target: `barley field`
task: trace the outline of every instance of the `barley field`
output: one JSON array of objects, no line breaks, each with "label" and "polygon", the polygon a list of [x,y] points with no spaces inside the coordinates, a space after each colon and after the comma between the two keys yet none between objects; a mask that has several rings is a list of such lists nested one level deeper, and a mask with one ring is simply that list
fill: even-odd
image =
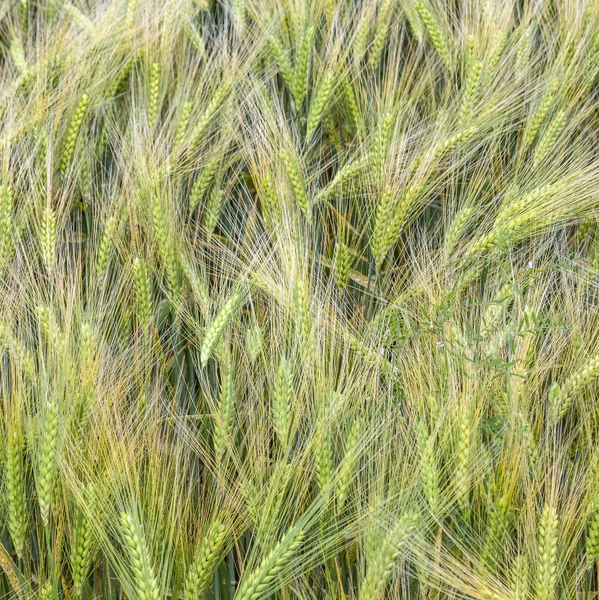
[{"label": "barley field", "polygon": [[599,0],[0,0],[0,598],[19,600],[596,600],[599,583]]}]

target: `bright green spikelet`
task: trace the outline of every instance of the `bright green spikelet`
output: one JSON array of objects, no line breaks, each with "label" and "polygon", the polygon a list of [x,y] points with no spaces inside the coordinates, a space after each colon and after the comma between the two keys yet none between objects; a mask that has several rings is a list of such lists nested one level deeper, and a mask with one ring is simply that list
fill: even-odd
[{"label": "bright green spikelet", "polygon": [[438,508],[440,496],[439,483],[439,472],[435,450],[434,439],[428,434],[426,426],[423,422],[418,430],[418,443],[420,454],[421,463],[420,470],[420,477],[425,498],[432,513],[435,514]]},{"label": "bright green spikelet", "polygon": [[262,331],[258,323],[256,322],[246,329],[245,349],[251,363],[255,362],[260,354],[262,349]]},{"label": "bright green spikelet", "polygon": [[277,37],[271,36],[268,41],[268,46],[269,52],[277,67],[284,82],[290,90],[293,90],[294,74],[293,66],[288,53],[283,47]]},{"label": "bright green spikelet", "polygon": [[573,399],[576,393],[583,387],[599,376],[599,355],[588,360],[585,365],[560,384],[554,383],[549,392],[549,398],[552,416],[556,421],[564,417],[571,407]]},{"label": "bright green spikelet", "polygon": [[53,503],[58,464],[57,459],[58,433],[58,417],[57,404],[55,400],[47,400],[46,405],[40,443],[36,483],[38,501],[43,522],[47,525],[49,521],[50,509]]},{"label": "bright green spikelet", "polygon": [[126,11],[126,17],[128,22],[132,22],[134,20],[138,2],[138,0],[127,0]]},{"label": "bright green spikelet", "polygon": [[4,268],[11,256],[14,250],[13,233],[13,222],[12,218],[13,204],[13,196],[9,185],[0,185],[0,270]]},{"label": "bright green spikelet", "polygon": [[336,284],[339,290],[344,290],[348,282],[351,265],[351,256],[349,247],[344,242],[337,242],[335,247],[334,256],[334,275]]},{"label": "bright green spikelet", "polygon": [[208,201],[206,205],[206,211],[204,217],[204,227],[209,237],[214,233],[224,205],[225,203],[225,196],[224,192],[220,186],[214,185],[211,189],[209,194]]},{"label": "bright green spikelet", "polygon": [[294,282],[292,304],[296,327],[296,332],[298,339],[304,348],[308,345],[311,331],[310,314],[310,308],[304,284],[300,278],[296,278]]},{"label": "bright green spikelet", "polygon": [[183,596],[184,600],[197,600],[203,597],[203,595],[208,589],[212,582],[214,576],[214,572],[221,558],[222,549],[227,536],[227,531],[225,525],[221,520],[216,520],[211,525],[196,551],[193,561],[187,573]]},{"label": "bright green spikelet", "polygon": [[[326,492],[329,485],[332,481],[333,477],[333,472],[331,434],[328,426],[325,423],[317,436],[315,447],[315,459],[316,469],[315,476],[319,491],[322,493]],[[321,422],[327,421],[325,417]]]},{"label": "bright green spikelet", "polygon": [[106,271],[111,250],[118,223],[116,216],[112,215],[106,219],[103,235],[99,246],[96,265],[96,270],[98,277],[103,277]]},{"label": "bright green spikelet", "polygon": [[227,447],[227,443],[231,436],[231,429],[234,406],[234,388],[233,369],[230,364],[222,380],[220,393],[218,414],[215,420],[213,437],[215,453],[217,460],[223,456]]},{"label": "bright green spikelet", "polygon": [[470,66],[464,86],[463,97],[459,117],[459,123],[462,124],[466,122],[471,116],[473,106],[477,96],[480,77],[483,65],[482,61],[477,61]]},{"label": "bright green spikelet", "polygon": [[66,134],[61,163],[61,171],[64,176],[70,164],[74,154],[75,145],[89,105],[89,97],[87,94],[83,94],[79,102]]},{"label": "bright green spikelet", "polygon": [[163,208],[159,199],[155,198],[152,204],[152,222],[156,241],[160,257],[165,268],[170,292],[177,299],[180,292],[180,286],[177,259],[176,251],[174,245],[167,223]]},{"label": "bright green spikelet", "polygon": [[135,257],[133,261],[133,284],[136,303],[137,320],[140,327],[144,333],[148,331],[152,320],[153,310],[153,305],[151,285],[148,274],[146,262],[141,257]]},{"label": "bright green spikelet", "polygon": [[591,515],[589,521],[585,540],[587,564],[587,569],[590,570],[599,556],[599,495],[596,495],[591,505]]},{"label": "bright green spikelet", "polygon": [[550,122],[540,139],[535,149],[533,157],[533,166],[536,166],[544,160],[544,158],[548,156],[553,149],[559,136],[566,125],[566,120],[568,113],[564,110],[560,110]]},{"label": "bright green spikelet", "polygon": [[158,584],[150,559],[140,522],[130,513],[123,512],[120,516],[120,525],[122,540],[128,559],[127,564],[131,571],[134,596],[137,600],[158,600],[160,596]]},{"label": "bright green spikelet", "polygon": [[282,355],[276,371],[275,380],[273,390],[272,404],[273,426],[284,453],[288,450],[291,411],[291,400],[292,388],[291,371],[289,361]]},{"label": "bright green spikelet", "polygon": [[363,137],[365,133],[365,126],[363,117],[356,96],[353,83],[349,79],[347,76],[342,79],[342,89],[344,101],[351,119],[357,132],[360,137]]},{"label": "bright green spikelet", "polygon": [[307,123],[306,140],[309,141],[322,120],[324,114],[329,102],[335,83],[335,75],[334,71],[330,70],[325,75],[321,84],[313,98],[310,107]]},{"label": "bright green spikelet", "polygon": [[392,573],[403,547],[412,533],[416,519],[414,515],[409,513],[398,518],[385,534],[385,536],[368,562],[366,574],[360,583],[358,600],[380,600],[388,580]]},{"label": "bright green spikelet", "polygon": [[189,199],[189,210],[190,214],[194,212],[202,199],[213,183],[217,172],[222,161],[220,154],[217,154],[207,163],[194,184]]},{"label": "bright green spikelet", "polygon": [[555,79],[545,94],[540,100],[525,127],[522,138],[522,145],[524,149],[528,148],[538,134],[539,130],[551,108],[555,95],[558,89],[558,80]]},{"label": "bright green spikelet", "polygon": [[373,38],[368,50],[368,63],[371,68],[376,68],[379,62],[384,49],[391,21],[391,16],[390,14],[393,3],[388,0],[384,0],[380,9],[379,12]]},{"label": "bright green spikelet", "polygon": [[476,208],[473,206],[465,206],[458,211],[452,220],[444,240],[444,254],[449,257],[456,247],[470,220],[476,214]]},{"label": "bright green spikelet", "polygon": [[281,539],[275,547],[267,554],[256,568],[243,578],[234,597],[234,600],[258,600],[269,595],[270,587],[274,583],[275,579],[286,566],[300,548],[303,542],[305,532],[293,526]]},{"label": "bright green spikelet", "polygon": [[304,179],[297,161],[297,159],[285,150],[281,150],[281,155],[291,186],[294,196],[308,223],[311,223],[311,208],[309,199],[306,191]]},{"label": "bright green spikelet", "polygon": [[24,459],[24,444],[23,433],[18,425],[14,423],[6,438],[5,463],[5,486],[6,494],[7,526],[18,558],[23,558],[26,542],[28,525],[28,508],[26,492],[26,485]]},{"label": "bright green spikelet", "polygon": [[271,174],[265,173],[258,177],[257,187],[261,203],[265,225],[270,229],[272,234],[276,232],[276,225],[280,209],[277,195],[275,189],[274,183]]},{"label": "bright green spikelet", "polygon": [[238,291],[231,294],[207,328],[205,332],[201,347],[201,361],[202,367],[205,367],[208,361],[212,355],[224,331],[237,312],[247,295],[242,291]]},{"label": "bright green spikelet", "polygon": [[551,504],[546,504],[543,509],[538,527],[538,550],[539,560],[537,564],[536,591],[536,598],[539,600],[552,600],[554,597],[557,578],[557,531],[559,522],[557,513]]},{"label": "bright green spikelet", "polygon": [[71,565],[73,581],[73,590],[75,598],[81,598],[84,586],[90,569],[94,554],[95,546],[95,539],[90,522],[82,509],[78,506],[75,511],[75,517],[73,529],[71,553]]},{"label": "bright green spikelet", "polygon": [[174,144],[174,148],[178,148],[182,143],[184,139],[187,132],[193,104],[192,102],[186,102],[183,108],[177,128],[175,133]]},{"label": "bright green spikelet", "polygon": [[431,12],[424,6],[422,2],[416,2],[415,8],[420,16],[432,43],[445,66],[449,69],[451,61],[449,51],[445,40],[438,24],[435,20]]},{"label": "bright green spikelet", "polygon": [[487,529],[485,533],[485,539],[482,554],[483,558],[488,564],[492,565],[496,563],[506,536],[508,524],[508,498],[502,497],[490,505]]},{"label": "bright green spikelet", "polygon": [[380,199],[377,208],[373,230],[371,245],[372,252],[377,270],[381,265],[392,244],[389,227],[392,222],[395,201],[394,192],[391,186],[387,186]]},{"label": "bright green spikelet", "polygon": [[453,478],[457,502],[462,509],[467,506],[472,473],[471,454],[471,427],[472,425],[470,411],[462,410],[459,418],[458,425],[457,444],[455,460],[455,469]]},{"label": "bright green spikelet", "polygon": [[310,61],[312,46],[315,30],[313,26],[309,26],[304,31],[296,53],[294,74],[293,79],[293,95],[298,109],[306,96],[308,74],[310,66]]},{"label": "bright green spikelet", "polygon": [[529,598],[530,578],[528,558],[527,554],[519,554],[514,557],[511,568],[509,569],[511,588],[516,598],[521,599]]},{"label": "bright green spikelet", "polygon": [[336,193],[339,186],[357,176],[365,170],[368,169],[371,162],[372,154],[366,153],[349,162],[339,169],[328,185],[319,192],[315,198],[315,203],[318,203]]},{"label": "bright green spikelet", "polygon": [[149,82],[149,90],[148,113],[149,122],[151,125],[156,122],[158,114],[158,106],[160,86],[160,65],[158,62],[154,62],[151,68]]},{"label": "bright green spikelet", "polygon": [[231,91],[231,87],[229,81],[224,81],[217,89],[195,125],[193,132],[193,137],[194,141],[193,146],[197,146],[203,138],[204,134],[208,128],[215,120],[214,118],[216,114],[226,101]]},{"label": "bright green spikelet", "polygon": [[56,261],[56,213],[52,207],[47,204],[42,215],[40,231],[40,240],[42,259],[45,268],[49,273],[54,268]]},{"label": "bright green spikelet", "polygon": [[344,455],[339,469],[335,487],[336,491],[336,507],[339,512],[342,512],[348,497],[351,481],[355,474],[355,468],[358,461],[359,454],[358,453],[360,441],[360,436],[363,430],[363,422],[360,418],[354,420],[348,432],[344,446]]}]

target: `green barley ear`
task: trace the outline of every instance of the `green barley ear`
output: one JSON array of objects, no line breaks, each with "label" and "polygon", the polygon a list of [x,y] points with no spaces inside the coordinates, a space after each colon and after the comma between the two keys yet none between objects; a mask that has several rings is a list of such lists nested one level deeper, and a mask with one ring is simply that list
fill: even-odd
[{"label": "green barley ear", "polygon": [[371,68],[376,68],[380,60],[385,44],[391,21],[391,14],[392,2],[389,0],[384,0],[377,16],[377,23],[372,41],[369,47],[368,63]]},{"label": "green barley ear", "polygon": [[578,391],[594,379],[599,376],[599,355],[590,360],[581,368],[560,384],[554,383],[549,392],[549,400],[553,420],[557,421],[564,417],[569,410],[572,404],[573,398]]},{"label": "green barley ear", "polygon": [[297,335],[298,339],[305,349],[308,345],[311,332],[310,307],[306,293],[306,290],[303,281],[297,277],[294,282],[292,303]]},{"label": "green barley ear", "polygon": [[368,168],[371,163],[372,155],[371,153],[366,153],[341,167],[329,183],[315,196],[315,203],[317,203],[336,193],[339,186],[355,177]]},{"label": "green barley ear", "polygon": [[306,136],[306,140],[309,141],[322,120],[324,114],[329,102],[335,83],[335,74],[333,70],[329,70],[325,75],[322,82],[316,92],[312,100],[308,114]]},{"label": "green barley ear", "polygon": [[284,82],[290,90],[293,90],[294,74],[294,70],[288,53],[284,48],[278,38],[273,35],[268,39],[268,49],[271,56],[278,69],[281,76]]},{"label": "green barley ear", "polygon": [[434,438],[428,434],[427,428],[423,421],[418,432],[418,443],[421,463],[420,470],[420,476],[425,497],[432,513],[436,514],[438,507],[440,495],[439,491],[439,471],[435,449]]},{"label": "green barley ear", "polygon": [[151,283],[148,274],[146,262],[142,258],[136,257],[133,262],[133,284],[135,296],[137,313],[137,320],[142,331],[147,332],[151,324],[153,312],[153,305]]},{"label": "green barley ear", "polygon": [[25,55],[23,45],[19,36],[13,35],[10,42],[9,49],[10,56],[19,73],[24,77],[26,76],[29,69]]},{"label": "green barley ear", "polygon": [[221,387],[219,401],[218,414],[214,422],[213,439],[216,459],[220,460],[225,453],[228,441],[231,437],[231,429],[234,407],[235,392],[234,388],[233,371],[232,365],[229,365],[221,383]]},{"label": "green barley ear", "polygon": [[111,250],[118,223],[116,216],[112,215],[106,219],[104,230],[101,241],[99,246],[96,264],[96,270],[98,277],[103,277],[106,271]]},{"label": "green barley ear", "polygon": [[483,61],[477,61],[470,65],[464,86],[462,101],[458,122],[462,125],[471,117],[472,109],[477,97],[480,78],[483,65]]},{"label": "green barley ear", "polygon": [[298,110],[301,105],[306,95],[307,83],[312,46],[315,30],[313,26],[310,26],[305,29],[296,54],[295,67],[293,79],[293,94]]},{"label": "green barley ear", "polygon": [[197,146],[201,140],[206,130],[214,121],[214,117],[218,111],[227,99],[231,91],[231,85],[228,81],[224,81],[218,88],[194,127],[194,141],[193,146]]},{"label": "green barley ear", "polygon": [[260,354],[262,347],[262,331],[258,322],[254,322],[246,331],[245,348],[246,351],[251,363],[255,362]]},{"label": "green barley ear", "polygon": [[42,258],[43,263],[47,271],[51,272],[56,262],[56,212],[48,203],[42,215],[40,231],[40,238]]},{"label": "green barley ear", "polygon": [[339,512],[343,511],[348,495],[351,482],[355,474],[355,469],[359,456],[358,452],[360,443],[360,436],[363,431],[363,422],[360,418],[354,420],[345,439],[344,450],[344,456],[340,465],[338,475],[336,482],[336,505]]},{"label": "green barley ear", "polygon": [[213,234],[216,227],[226,200],[225,194],[221,187],[215,184],[210,191],[204,217],[204,222],[203,224],[209,239]]},{"label": "green barley ear", "polygon": [[351,256],[349,247],[342,242],[337,242],[336,244],[334,256],[334,273],[336,285],[340,290],[344,290],[348,282],[351,265]]},{"label": "green barley ear", "polygon": [[301,546],[305,535],[303,531],[292,526],[273,549],[267,554],[256,568],[243,578],[234,596],[234,600],[258,600],[269,596],[270,587],[280,573],[290,561]]},{"label": "green barley ear", "polygon": [[28,525],[28,518],[24,455],[24,440],[23,433],[19,425],[13,424],[9,431],[6,439],[5,464],[5,477],[7,513],[7,527],[18,557],[23,559],[26,541]]},{"label": "green barley ear", "polygon": [[193,213],[206,193],[210,188],[218,171],[222,161],[221,155],[217,154],[207,163],[194,184],[191,191],[189,201],[189,214]]},{"label": "green barley ear", "polygon": [[294,151],[293,156],[285,150],[281,150],[281,155],[291,186],[292,191],[298,204],[309,224],[311,221],[311,208],[309,199],[306,190],[304,178],[302,174],[300,166]]},{"label": "green barley ear", "polygon": [[511,586],[516,598],[521,599],[529,598],[530,580],[528,558],[526,554],[519,554],[515,556],[510,571]]},{"label": "green barley ear", "polygon": [[175,133],[174,144],[174,148],[179,147],[182,143],[186,135],[193,106],[193,102],[186,102],[183,108],[179,122]]},{"label": "green barley ear", "polygon": [[126,11],[126,17],[128,22],[130,23],[134,20],[138,2],[138,0],[127,0]]},{"label": "green barley ear", "polygon": [[87,94],[83,94],[75,111],[73,118],[67,131],[60,168],[63,175],[65,174],[69,166],[73,156],[76,142],[88,108],[89,102],[89,97]]},{"label": "green barley ear", "polygon": [[53,503],[58,465],[57,458],[58,432],[58,418],[57,403],[55,399],[47,401],[45,407],[43,425],[40,442],[36,486],[39,506],[41,515],[43,522],[47,525],[49,521],[50,509]]},{"label": "green barley ear", "polygon": [[381,266],[387,253],[391,247],[392,243],[392,233],[391,226],[393,218],[395,200],[393,188],[387,185],[382,195],[377,206],[371,244],[372,253],[377,269]]},{"label": "green barley ear", "polygon": [[199,600],[209,588],[212,582],[215,570],[221,558],[222,549],[227,536],[227,529],[222,521],[218,520],[211,524],[211,525],[196,551],[195,556],[187,574],[185,583],[183,596],[184,600]]},{"label": "green barley ear", "polygon": [[472,421],[470,411],[464,408],[461,411],[459,418],[458,425],[457,444],[455,461],[454,482],[456,497],[459,505],[463,510],[467,505],[472,473],[471,454],[471,433]]},{"label": "green barley ear", "polygon": [[465,206],[456,213],[445,236],[443,250],[446,257],[450,256],[456,247],[470,220],[476,213],[476,207],[472,206]]},{"label": "green barley ear", "polygon": [[415,8],[423,22],[432,43],[445,66],[449,69],[451,60],[447,44],[438,24],[435,20],[431,12],[424,6],[422,2],[416,2]]},{"label": "green barley ear", "polygon": [[402,548],[410,537],[413,531],[416,518],[414,514],[409,513],[398,518],[394,524],[390,527],[385,536],[368,562],[366,574],[360,583],[358,600],[380,600],[388,580],[392,573]]},{"label": "green barley ear", "polygon": [[538,527],[538,552],[540,559],[537,567],[536,590],[536,598],[539,600],[553,600],[557,578],[557,531],[559,522],[557,514],[555,510],[550,504],[546,504],[543,509],[540,521]]},{"label": "green barley ear", "polygon": [[0,270],[4,268],[14,250],[12,213],[13,209],[13,198],[11,190],[8,185],[0,185]]},{"label": "green barley ear", "polygon": [[179,296],[180,292],[180,287],[179,276],[176,252],[172,238],[170,234],[163,208],[160,199],[155,198],[152,204],[152,220],[155,237],[160,257],[165,268],[169,287],[169,291],[175,298]]},{"label": "green barley ear", "polygon": [[541,99],[532,115],[532,117],[527,123],[522,136],[522,145],[524,149],[527,149],[536,137],[539,131],[539,130],[551,108],[555,95],[558,89],[558,81],[556,77],[552,82],[550,87]]},{"label": "green barley ear", "polygon": [[230,295],[212,321],[206,329],[202,343],[200,355],[202,367],[205,367],[208,361],[212,355],[224,331],[230,322],[234,317],[237,311],[241,306],[246,297],[245,291],[239,291]]},{"label": "green barley ear", "polygon": [[279,215],[280,206],[271,174],[265,173],[256,177],[255,183],[258,192],[261,204],[262,212],[265,224],[273,235],[276,231],[276,225]]},{"label": "green barley ear", "polygon": [[330,428],[326,422],[326,414],[323,414],[323,418],[319,421],[322,425],[321,431],[317,434],[315,446],[315,460],[316,468],[315,475],[318,488],[321,493],[325,492],[333,479],[332,449]]},{"label": "green barley ear", "polygon": [[291,413],[291,405],[292,385],[291,370],[289,362],[284,356],[282,356],[276,371],[272,403],[273,426],[282,448],[285,453],[288,450]]},{"label": "green barley ear", "polygon": [[129,559],[129,565],[132,572],[135,598],[139,600],[159,600],[160,594],[157,580],[155,576],[145,541],[141,525],[138,519],[129,513],[123,512],[120,516],[120,523],[121,533],[125,549]]},{"label": "green barley ear", "polygon": [[[95,546],[95,540],[91,525],[84,512],[80,507],[76,507],[72,538],[71,559],[71,565],[73,581],[73,593],[76,598],[82,598],[83,587],[86,581],[90,569],[94,554]],[[85,494],[86,496],[90,493],[86,488]]]},{"label": "green barley ear", "polygon": [[592,502],[591,507],[591,513],[586,536],[586,548],[587,570],[590,570],[599,556],[599,494],[595,494],[595,497]]},{"label": "green barley ear", "polygon": [[150,71],[149,88],[149,95],[148,114],[149,122],[151,125],[155,123],[158,115],[158,106],[160,86],[160,65],[158,62],[154,62]]},{"label": "green barley ear", "polygon": [[494,564],[496,563],[506,535],[508,524],[508,520],[509,498],[505,495],[498,498],[490,505],[489,512],[488,523],[482,553],[483,559],[489,564]]},{"label": "green barley ear", "polygon": [[344,101],[357,133],[360,137],[364,137],[365,131],[365,123],[355,93],[354,86],[347,76],[342,78],[342,88]]},{"label": "green barley ear", "polygon": [[565,126],[568,113],[564,110],[560,110],[550,122],[540,139],[535,149],[533,157],[533,167],[537,165],[544,160],[544,158],[550,154],[554,147],[558,138]]}]

